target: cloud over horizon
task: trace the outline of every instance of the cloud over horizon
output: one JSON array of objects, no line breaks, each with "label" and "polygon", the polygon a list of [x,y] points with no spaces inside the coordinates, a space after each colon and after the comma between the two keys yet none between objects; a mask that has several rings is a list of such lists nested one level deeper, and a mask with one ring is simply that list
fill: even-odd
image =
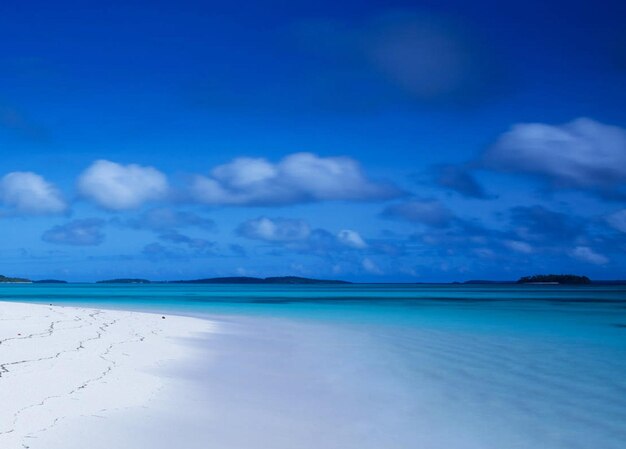
[{"label": "cloud over horizon", "polygon": [[238,226],[237,231],[239,235],[247,238],[269,242],[287,242],[300,241],[309,237],[311,233],[310,226],[304,220],[296,219],[277,218],[271,219],[267,217],[260,217],[258,218],[245,221]]},{"label": "cloud over horizon", "polygon": [[626,130],[620,127],[607,125],[588,118],[580,118],[562,125],[551,125],[540,123],[523,123],[514,125],[510,130],[500,136],[494,144],[484,154],[481,161],[484,168],[511,173],[520,173],[536,176],[546,181],[550,187],[557,189],[571,188],[588,189],[606,193],[616,190],[626,185]]},{"label": "cloud over horizon", "polygon": [[113,210],[124,210],[137,208],[147,202],[163,199],[167,195],[169,188],[166,176],[155,168],[136,164],[123,165],[106,160],[97,160],[80,175],[78,182],[78,189],[80,194],[106,209]]},{"label": "cloud over horizon", "polygon": [[335,234],[324,229],[313,229],[304,219],[270,218],[262,216],[256,219],[246,220],[237,227],[237,234],[242,237],[285,247],[297,251],[310,251],[314,254],[367,249],[369,245],[357,231],[349,229],[343,229]]},{"label": "cloud over horizon", "polygon": [[[626,172],[619,164],[622,156],[621,131],[594,122],[576,121],[557,132],[577,137],[560,139],[568,144],[553,145],[540,131],[536,151],[529,149],[526,130],[513,139],[518,146],[494,145],[481,160],[458,165],[448,164],[431,165],[428,184],[421,183],[412,195],[389,182],[379,181],[368,175],[356,159],[348,157],[322,157],[312,153],[293,153],[277,161],[261,158],[238,157],[194,178],[192,183],[171,187],[165,173],[148,165],[118,163],[100,159],[87,166],[77,180],[78,193],[87,201],[72,203],[73,221],[36,231],[43,242],[66,246],[64,252],[77,251],[70,248],[102,245],[105,240],[104,228],[108,222],[117,226],[115,235],[130,244],[129,254],[118,255],[120,260],[149,261],[154,268],[169,261],[192,264],[194,260],[220,258],[232,267],[236,258],[245,266],[253,254],[268,263],[285,257],[353,276],[416,276],[419,266],[438,259],[441,271],[461,273],[474,267],[501,273],[505,270],[541,271],[543,261],[558,261],[560,265],[591,273],[604,269],[617,270],[626,244],[626,212],[598,195],[588,199],[598,207],[595,212],[576,209],[571,201],[556,202],[551,198],[533,199],[532,205],[488,195],[484,187],[495,172],[518,173],[539,177],[554,189],[572,189],[578,192],[619,192]],[[58,188],[38,173],[14,171],[0,179],[0,200],[7,217],[32,220],[35,230],[48,215],[69,213],[69,206]],[[371,214],[364,234],[356,230],[350,210]],[[513,163],[509,169],[504,154],[513,147],[528,164]],[[314,227],[310,218],[330,210],[337,215],[331,220],[324,216],[324,227]],[[100,218],[80,218],[93,204],[101,207]],[[268,211],[280,208],[286,216],[303,213],[308,219],[277,217]],[[532,172],[530,161],[540,164],[545,151],[552,151],[546,164]],[[376,218],[392,219],[385,229],[375,229]],[[461,196],[447,197],[454,210],[441,200],[450,189]],[[478,216],[471,211],[482,204],[487,212]],[[411,167],[405,167],[406,183],[411,183]],[[247,218],[249,206],[257,218]],[[436,274],[436,266],[421,269]],[[601,145],[604,152],[596,153],[594,145]],[[474,172],[481,169],[480,184]],[[596,162],[591,155],[603,156]],[[532,188],[531,181],[521,186]],[[327,204],[339,201],[352,204]],[[71,185],[71,176],[64,182]]]},{"label": "cloud over horizon", "polygon": [[241,206],[250,205],[265,206],[341,200],[363,201],[384,200],[400,196],[402,192],[392,184],[374,181],[368,178],[357,161],[348,157],[321,157],[311,153],[292,153],[274,164],[263,158],[236,158],[232,162],[215,167],[208,176],[199,175],[195,179],[191,188],[193,198],[202,204],[217,205],[232,205]]},{"label": "cloud over horizon", "polygon": [[343,229],[338,232],[337,237],[338,241],[345,246],[350,247],[356,249],[363,249],[368,247],[368,245],[358,232],[348,229]]},{"label": "cloud over horizon", "polygon": [[11,172],[4,176],[0,181],[0,200],[3,204],[19,213],[28,214],[58,214],[67,211],[67,205],[63,199],[59,190],[52,184],[47,181],[41,176],[32,172]]}]

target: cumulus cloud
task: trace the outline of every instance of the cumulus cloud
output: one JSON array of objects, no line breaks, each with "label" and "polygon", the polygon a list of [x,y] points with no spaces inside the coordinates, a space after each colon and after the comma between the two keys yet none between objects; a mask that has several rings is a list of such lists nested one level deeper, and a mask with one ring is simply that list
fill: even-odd
[{"label": "cumulus cloud", "polygon": [[238,158],[229,163],[214,168],[209,176],[197,176],[192,185],[192,196],[199,202],[206,204],[239,205],[280,205],[319,201],[340,200],[381,200],[399,196],[401,192],[394,185],[368,180],[357,161],[347,157],[320,157],[311,153],[294,153],[273,164],[262,158]]},{"label": "cumulus cloud", "polygon": [[43,240],[49,243],[79,246],[96,246],[103,242],[105,237],[102,231],[105,222],[101,219],[89,219],[75,220],[63,225],[56,226],[44,232],[42,236]]},{"label": "cumulus cloud", "polygon": [[310,236],[311,230],[308,224],[303,220],[295,219],[259,217],[260,218],[245,221],[237,228],[237,233],[243,237],[270,242],[289,242],[305,240]]},{"label": "cumulus cloud", "polygon": [[4,176],[0,181],[0,201],[4,204],[20,213],[31,214],[53,214],[63,212],[68,208],[58,189],[39,175],[31,172],[13,172]]},{"label": "cumulus cloud", "polygon": [[85,197],[93,201],[101,207],[112,210],[121,210],[137,208],[146,202],[163,198],[168,193],[168,184],[166,176],[155,168],[133,164],[123,165],[105,160],[97,160],[80,176],[78,183],[79,192]]},{"label": "cumulus cloud", "polygon": [[351,230],[346,229],[341,231],[337,234],[337,238],[340,243],[348,247],[358,249],[362,249],[367,248],[368,245],[358,232]]},{"label": "cumulus cloud", "polygon": [[366,250],[370,250],[374,253],[383,253],[376,245],[370,246],[357,231],[348,229],[339,230],[336,234],[324,229],[313,229],[305,220],[261,217],[259,218],[245,221],[237,228],[237,232],[240,236],[255,240],[259,240],[289,249],[297,252],[327,256],[334,253],[343,253]]},{"label": "cumulus cloud", "polygon": [[425,199],[416,199],[388,206],[382,213],[384,217],[403,220],[411,222],[418,223],[433,227],[446,227],[453,221],[454,217],[451,211],[438,201]]},{"label": "cumulus cloud", "polygon": [[596,252],[589,247],[585,246],[577,246],[572,252],[572,256],[582,261],[597,265],[603,265],[608,263],[609,259],[605,256]]},{"label": "cumulus cloud", "polygon": [[580,118],[563,125],[551,125],[539,123],[524,123],[513,126],[511,130],[502,135],[486,153],[483,158],[484,166],[491,169],[512,172],[519,172],[538,176],[546,180],[553,188],[586,188],[606,191],[626,184],[626,130],[615,126],[609,126],[587,118]]}]

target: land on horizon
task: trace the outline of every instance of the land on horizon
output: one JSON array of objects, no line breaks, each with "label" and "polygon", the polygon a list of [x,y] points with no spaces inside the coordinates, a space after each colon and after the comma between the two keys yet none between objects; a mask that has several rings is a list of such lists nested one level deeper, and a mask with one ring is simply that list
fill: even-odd
[{"label": "land on horizon", "polygon": [[[171,280],[155,281],[142,278],[115,278],[95,281],[96,284],[251,284],[277,284],[290,285],[325,284],[337,285],[344,284],[396,284],[417,285],[421,284],[460,285],[500,284],[504,285],[523,284],[548,285],[552,284],[565,285],[626,285],[626,280],[592,280],[586,276],[567,274],[553,274],[525,276],[521,277],[517,280],[490,280],[486,279],[446,282],[356,282],[333,279],[320,279],[295,276],[252,277],[246,276],[216,277],[187,280]],[[12,283],[61,284],[74,283],[69,281],[52,279],[38,280],[32,280],[25,278],[0,276],[0,283]],[[82,284],[91,282],[78,282]]]}]

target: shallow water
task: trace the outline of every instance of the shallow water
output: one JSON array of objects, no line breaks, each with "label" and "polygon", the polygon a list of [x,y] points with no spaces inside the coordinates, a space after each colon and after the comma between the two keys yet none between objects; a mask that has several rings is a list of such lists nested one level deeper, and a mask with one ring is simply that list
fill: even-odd
[{"label": "shallow water", "polygon": [[162,438],[185,439],[186,447],[273,448],[495,448],[623,448],[626,440],[626,290],[622,287],[499,286],[383,285],[293,286],[183,285],[0,285],[0,299],[119,308],[218,317],[223,333],[189,342],[197,349],[197,361],[191,365],[165,367],[162,373],[185,380],[185,393],[169,392],[152,423],[175,423]]}]

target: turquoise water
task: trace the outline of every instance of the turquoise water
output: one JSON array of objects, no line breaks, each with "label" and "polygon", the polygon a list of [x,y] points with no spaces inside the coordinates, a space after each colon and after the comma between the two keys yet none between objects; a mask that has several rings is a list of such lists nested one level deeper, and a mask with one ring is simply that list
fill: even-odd
[{"label": "turquoise water", "polygon": [[[195,387],[193,397],[201,398],[227,412],[202,423],[209,436],[218,436],[219,447],[250,447],[250,440],[262,443],[260,447],[341,448],[552,449],[614,449],[626,447],[626,288],[622,286],[573,287],[528,285],[344,285],[318,286],[216,285],[33,285],[0,285],[0,300],[127,309],[217,318],[228,332],[196,343],[206,364],[200,363],[181,371]],[[247,441],[240,442],[242,427],[250,429]],[[179,432],[192,432],[180,422]],[[206,385],[220,385],[216,392]],[[321,431],[310,434],[310,426]]]},{"label": "turquoise water", "polygon": [[527,285],[523,286],[509,285],[393,285],[375,284],[316,286],[218,285],[172,285],[39,284],[21,285],[0,285],[0,300],[116,308],[195,315],[209,314],[263,316],[342,322],[371,323],[385,325],[453,328],[479,332],[495,332],[561,335],[565,338],[597,340],[613,345],[626,346],[626,286],[574,287]]}]

